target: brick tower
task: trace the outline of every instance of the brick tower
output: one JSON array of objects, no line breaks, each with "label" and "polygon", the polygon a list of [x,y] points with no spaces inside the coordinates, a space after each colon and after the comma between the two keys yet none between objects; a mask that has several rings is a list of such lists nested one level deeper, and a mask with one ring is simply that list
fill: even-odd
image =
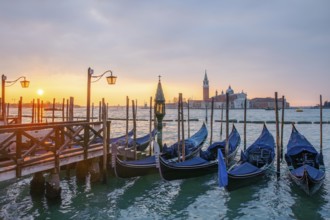
[{"label": "brick tower", "polygon": [[206,70],[205,69],[205,74],[203,82],[203,101],[205,101],[209,100],[209,81],[208,79]]}]

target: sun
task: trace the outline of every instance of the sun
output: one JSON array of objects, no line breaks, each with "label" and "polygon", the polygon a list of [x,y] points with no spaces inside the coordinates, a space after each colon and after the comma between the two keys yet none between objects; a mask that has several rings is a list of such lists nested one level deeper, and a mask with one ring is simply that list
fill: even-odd
[{"label": "sun", "polygon": [[42,89],[38,89],[37,92],[38,95],[40,96],[44,94],[44,90]]}]

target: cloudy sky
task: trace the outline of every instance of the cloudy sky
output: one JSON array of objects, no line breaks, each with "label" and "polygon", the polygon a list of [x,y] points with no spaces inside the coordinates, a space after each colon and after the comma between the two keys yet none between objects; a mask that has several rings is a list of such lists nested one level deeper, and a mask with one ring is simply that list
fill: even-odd
[{"label": "cloudy sky", "polygon": [[[112,105],[125,104],[126,95],[142,104],[155,94],[159,74],[161,77],[166,99],[170,101],[181,92],[185,98],[202,99],[202,83],[206,69],[210,83],[210,94],[227,89],[230,84],[235,92],[247,92],[248,98],[261,97],[273,97],[276,90],[280,96],[285,95],[291,105],[316,105],[319,101],[319,95],[322,94],[324,100],[330,100],[330,1],[283,0],[273,1],[251,0],[218,1],[176,0],[159,1],[155,0],[128,1],[122,0],[115,1],[105,0],[94,1],[80,0],[58,1],[26,0],[16,1],[0,0],[0,73],[7,75],[7,80],[13,80],[23,75],[31,81],[31,86],[27,89],[23,89],[17,84],[6,88],[6,98],[8,102],[16,101],[21,95],[26,102],[35,98],[50,99],[55,98],[59,100],[73,96],[76,104],[86,104],[87,72],[88,67],[93,68],[96,76],[109,69],[118,77],[116,86],[107,86],[105,78],[92,84],[92,101],[97,102],[103,97]],[[42,98],[35,92],[39,89],[44,89]]]}]

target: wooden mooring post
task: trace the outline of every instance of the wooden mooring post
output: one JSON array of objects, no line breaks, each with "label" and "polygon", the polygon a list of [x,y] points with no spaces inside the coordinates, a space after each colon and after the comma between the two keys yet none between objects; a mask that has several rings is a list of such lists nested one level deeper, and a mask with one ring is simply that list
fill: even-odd
[{"label": "wooden mooring post", "polygon": [[184,115],[183,106],[183,102],[182,93],[181,95],[180,104],[181,118],[180,116],[181,120],[182,140],[182,161],[185,161],[185,153],[186,155],[185,148],[185,136],[184,132],[185,134],[184,127]]},{"label": "wooden mooring post", "polygon": [[213,138],[213,122],[214,108],[214,99],[212,96],[211,107],[211,115],[210,130],[211,130],[210,133],[210,144],[212,144]]},{"label": "wooden mooring post", "polygon": [[277,170],[276,168],[277,173],[277,177],[279,180],[280,174],[280,157],[281,153],[279,135],[279,124],[278,107],[278,94],[279,93],[275,92],[275,111],[276,127],[276,147],[277,151],[276,155],[277,159]]},{"label": "wooden mooring post", "polygon": [[228,167],[229,160],[228,155],[229,157],[229,95],[230,94],[226,93],[226,141],[225,152],[226,166]]},{"label": "wooden mooring post", "polygon": [[62,122],[66,121],[65,120],[65,98],[63,98],[62,101],[62,109],[61,107],[62,115]]},{"label": "wooden mooring post", "polygon": [[282,96],[282,110],[281,125],[281,133],[280,138],[281,154],[281,161],[283,161],[283,143],[284,127],[284,121],[285,105],[285,98],[286,97]]},{"label": "wooden mooring post", "polygon": [[[129,98],[127,95],[126,100],[126,131],[125,144],[125,148],[128,148],[128,143],[129,139],[128,135],[129,123]],[[127,158],[127,153],[125,149],[124,151],[124,160],[128,159]]]},{"label": "wooden mooring post", "polygon": [[32,103],[31,118],[31,123],[35,123],[35,99],[33,99]]},{"label": "wooden mooring post", "polygon": [[178,150],[177,148],[178,154],[178,162],[180,162],[180,157],[181,153],[180,151],[181,135],[181,125],[180,121],[182,120],[181,117],[180,111],[181,107],[181,102],[180,102],[182,95],[182,93],[179,93],[178,106],[178,143],[177,141],[178,145]]},{"label": "wooden mooring post", "polygon": [[52,122],[56,121],[55,120],[55,98],[53,98],[52,109]]},{"label": "wooden mooring post", "polygon": [[223,122],[222,124],[223,120],[223,109],[224,107],[222,103],[221,107],[221,111],[220,124],[220,141],[222,140],[223,126]]},{"label": "wooden mooring post", "polygon": [[188,117],[187,115],[188,121],[188,127],[187,125],[188,129],[188,138],[190,138],[190,99],[188,99],[187,107],[187,111]]},{"label": "wooden mooring post", "polygon": [[323,154],[323,108],[322,95],[320,95],[320,154]]},{"label": "wooden mooring post", "polygon": [[247,100],[245,97],[244,104],[244,152],[246,149],[246,126],[247,112]]},{"label": "wooden mooring post", "polygon": [[133,99],[132,101],[132,106],[133,122],[133,143],[134,155],[134,159],[137,159],[137,153],[136,138],[136,110],[137,110],[135,105],[135,101]]}]

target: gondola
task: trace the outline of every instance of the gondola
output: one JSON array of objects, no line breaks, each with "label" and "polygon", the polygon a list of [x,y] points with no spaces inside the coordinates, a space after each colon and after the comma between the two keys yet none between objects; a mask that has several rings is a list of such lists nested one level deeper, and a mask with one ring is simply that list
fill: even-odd
[{"label": "gondola", "polygon": [[[115,138],[110,137],[110,144],[112,144],[121,145],[125,143],[126,139],[126,134],[116,137],[113,137]],[[103,142],[103,138],[99,137],[96,137],[93,141],[92,143],[101,143]],[[132,138],[130,138],[134,133],[133,128],[127,135],[129,140]]]},{"label": "gondola", "polygon": [[[151,133],[151,139],[150,137],[150,133],[144,136],[137,138],[135,142],[136,144],[137,151],[145,151],[148,146],[149,146],[150,140],[154,139],[154,138],[157,133],[157,129],[154,129]],[[129,148],[133,148],[134,146],[134,140],[133,138],[129,138],[128,142],[128,146]],[[121,143],[124,144],[126,143]]]},{"label": "gondola", "polygon": [[[121,160],[117,155],[114,169],[117,177],[126,178],[146,175],[159,172],[157,167],[156,169],[156,159],[155,155],[138,160],[125,160],[127,161]],[[189,138],[185,140],[186,148],[188,153],[185,158],[190,158],[194,156],[198,153],[204,142],[208,134],[207,129],[205,124],[203,124],[199,131]],[[169,147],[164,146],[163,149],[162,155],[166,156],[167,158],[171,157],[175,157],[175,152],[177,147],[177,143],[176,143]]]},{"label": "gondola", "polygon": [[285,159],[289,169],[289,175],[296,184],[301,188],[309,195],[311,195],[318,191],[322,184],[325,178],[325,168],[323,160],[323,155],[317,151],[309,141],[301,134],[297,130],[293,124],[292,130],[290,138],[287,147],[287,151],[285,155]]},{"label": "gondola", "polygon": [[271,169],[275,159],[275,143],[274,139],[272,135],[264,124],[261,134],[256,141],[245,150],[241,152],[241,157],[239,161],[228,169],[227,173],[228,177],[228,184],[226,187],[229,191],[248,185],[260,179],[265,173]]},{"label": "gondola", "polygon": [[[211,144],[205,151],[200,150],[200,156],[194,157],[190,159],[185,159],[187,160],[179,162],[172,160],[167,160],[162,156],[160,156],[159,161],[159,171],[162,178],[166,180],[170,180],[190,178],[204,175],[216,172],[218,169],[217,150],[219,149],[225,153],[226,140],[222,141]],[[229,154],[228,159],[230,162],[234,159],[240,144],[240,136],[237,130],[233,124],[232,130],[228,138],[229,140]]]},{"label": "gondola", "polygon": [[[117,144],[121,143],[126,140],[126,134],[118,137],[112,138],[110,138],[110,144]],[[133,137],[134,132],[133,129],[129,132],[128,133],[128,137],[129,139],[132,135]]]}]

